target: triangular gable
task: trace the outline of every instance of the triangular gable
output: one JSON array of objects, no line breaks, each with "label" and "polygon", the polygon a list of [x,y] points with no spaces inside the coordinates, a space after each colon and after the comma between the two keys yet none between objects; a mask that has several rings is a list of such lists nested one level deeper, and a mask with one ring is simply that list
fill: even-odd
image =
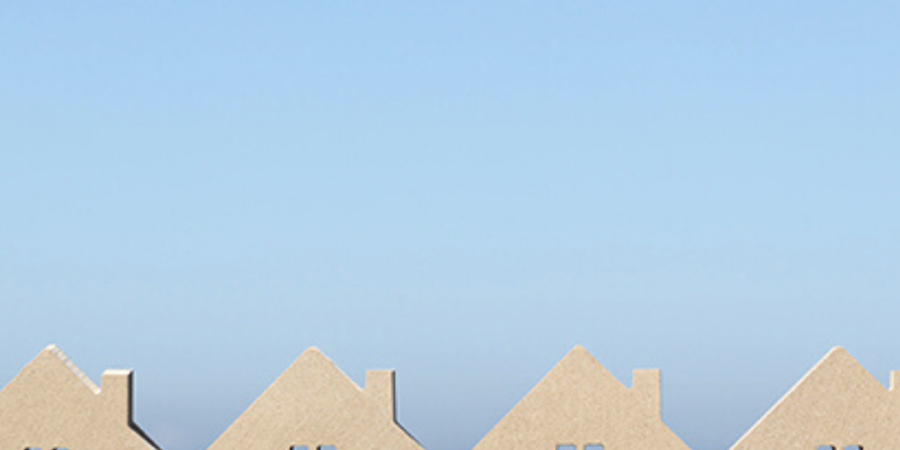
[{"label": "triangular gable", "polygon": [[590,444],[601,445],[608,449],[625,448],[636,450],[687,450],[686,445],[661,422],[659,408],[658,371],[636,371],[636,376],[648,377],[656,382],[643,382],[639,387],[627,388],[621,383],[582,347],[577,346],[553,368],[500,422],[475,448],[475,450],[556,450],[557,445],[572,445],[581,450]]},{"label": "triangular gable", "polygon": [[85,395],[91,394],[96,395],[100,393],[100,388],[88,377],[55,345],[50,345],[29,362],[11,382],[0,391],[0,400],[6,395],[24,395],[17,392],[23,390],[45,393],[59,391],[69,391],[80,392]]},{"label": "triangular gable", "polygon": [[802,450],[824,446],[844,447],[860,445],[864,448],[900,448],[900,417],[895,397],[844,349],[836,346],[818,363],[733,446],[731,450],[751,450],[772,448],[782,450]]},{"label": "triangular gable", "polygon": [[103,376],[103,390],[90,380],[59,348],[51,345],[44,350],[21,371],[0,393],[0,449],[45,448],[88,448],[94,450],[150,450],[158,447],[131,420],[131,371],[106,371]]},{"label": "triangular gable", "polygon": [[603,391],[606,395],[615,396],[626,395],[628,389],[583,347],[579,345],[573,348],[538,384],[532,391],[551,390],[555,392],[562,391],[562,393],[574,391]]},{"label": "triangular gable", "polygon": [[294,446],[305,446],[311,450],[321,446],[335,446],[337,450],[372,450],[384,448],[399,450],[420,450],[418,444],[394,420],[391,409],[377,403],[382,397],[366,392],[357,385],[317,348],[311,348],[302,354],[211,446],[210,450],[286,450]]}]

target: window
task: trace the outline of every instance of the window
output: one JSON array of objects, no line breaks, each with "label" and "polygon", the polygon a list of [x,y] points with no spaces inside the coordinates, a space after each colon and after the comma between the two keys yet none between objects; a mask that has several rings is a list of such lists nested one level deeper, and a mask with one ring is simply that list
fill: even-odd
[{"label": "window", "polygon": [[556,450],[577,450],[577,446],[570,444],[561,444],[556,446]]},{"label": "window", "polygon": [[817,448],[817,450],[835,450],[835,448],[834,446],[826,445],[822,445]]},{"label": "window", "polygon": [[[336,445],[321,445],[312,448],[318,450],[337,450]],[[311,446],[303,445],[292,445],[288,450],[309,450]]]},{"label": "window", "polygon": [[845,447],[845,450],[863,450],[863,447],[860,445],[851,445]]},{"label": "window", "polygon": [[601,444],[587,444],[584,446],[584,450],[604,450],[604,446]]}]

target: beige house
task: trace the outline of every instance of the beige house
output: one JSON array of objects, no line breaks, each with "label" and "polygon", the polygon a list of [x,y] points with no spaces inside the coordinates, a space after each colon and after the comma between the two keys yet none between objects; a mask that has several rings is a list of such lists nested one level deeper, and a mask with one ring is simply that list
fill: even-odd
[{"label": "beige house", "polygon": [[209,450],[422,450],[419,444],[396,422],[393,371],[367,371],[365,390],[361,389],[332,362],[317,349],[311,348],[302,354],[211,446]]},{"label": "beige house", "polygon": [[838,347],[832,350],[733,446],[731,450],[891,450],[900,449],[900,399],[895,391],[900,381],[900,372],[894,371],[891,375],[891,388],[887,389],[843,349]]},{"label": "beige house", "polygon": [[76,450],[152,450],[158,448],[132,421],[132,371],[110,370],[102,374],[102,389],[98,387],[83,373],[55,346],[49,346],[24,368],[18,376],[0,392],[0,450],[40,449],[45,450],[61,449]]},{"label": "beige house", "polygon": [[687,446],[661,421],[660,376],[659,370],[635,370],[633,387],[628,388],[623,385],[583,348],[578,345],[536,386],[523,398],[473,450],[688,450]]}]

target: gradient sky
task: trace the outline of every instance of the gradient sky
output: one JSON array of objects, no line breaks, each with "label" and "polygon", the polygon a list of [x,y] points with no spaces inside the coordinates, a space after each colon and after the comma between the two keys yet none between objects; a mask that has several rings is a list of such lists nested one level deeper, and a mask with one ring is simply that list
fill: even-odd
[{"label": "gradient sky", "polygon": [[56,343],[96,382],[104,368],[136,369],[136,421],[167,450],[203,450],[309,345],[319,346],[358,383],[371,368],[396,368],[400,421],[430,450],[468,450],[574,345],[583,344],[627,386],[634,368],[662,368],[664,419],[694,450],[725,450],[834,345],[843,345],[883,383],[900,362],[896,333],[900,304],[900,7],[897,1],[457,1],[452,2],[156,1],[2,2],[0,14],[0,384],[5,384],[48,343]]}]

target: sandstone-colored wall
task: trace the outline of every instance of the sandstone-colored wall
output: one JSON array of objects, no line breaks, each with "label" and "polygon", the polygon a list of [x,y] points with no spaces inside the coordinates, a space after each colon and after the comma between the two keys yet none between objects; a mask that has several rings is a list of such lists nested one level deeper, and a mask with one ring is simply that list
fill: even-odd
[{"label": "sandstone-colored wall", "polygon": [[[660,375],[659,370],[635,370],[631,389],[622,384],[580,345],[559,362],[476,446],[474,450],[557,450],[558,445],[572,445],[581,450],[590,445],[602,445],[605,450],[688,450],[687,446],[662,422]],[[364,390],[360,388],[317,348],[307,350],[215,441],[209,450],[288,450],[297,445],[313,450],[332,445],[337,450],[422,450],[421,445],[396,422],[395,377],[393,371],[368,371]],[[0,450],[23,450],[27,448],[83,450],[158,450],[157,446],[132,422],[132,371],[106,370],[99,388],[57,348],[51,345],[30,362],[0,393]],[[833,349],[730,449],[735,450],[817,450],[821,445],[843,450],[848,446],[860,446],[865,450],[900,450],[900,372],[891,373],[891,389],[887,389],[842,348]]]},{"label": "sandstone-colored wall", "polygon": [[835,348],[802,379],[752,428],[733,446],[731,450],[816,450],[821,446],[832,446],[840,450],[850,446],[860,445],[865,450],[900,449],[900,407],[896,392],[888,390],[842,348]]},{"label": "sandstone-colored wall", "polygon": [[580,345],[574,349],[517,405],[501,421],[475,448],[475,450],[556,450],[557,445],[569,444],[583,450],[585,445],[600,444],[607,450],[689,450],[686,445],[661,420],[659,378],[659,371],[636,371],[636,387],[629,389],[623,385]]},{"label": "sandstone-colored wall", "polygon": [[142,433],[131,421],[132,371],[108,371],[104,373],[102,389],[85,376],[57,347],[50,346],[29,363],[15,379],[0,392],[0,450],[22,450],[29,447],[42,449],[67,448],[71,450],[153,450],[156,445],[142,437]]},{"label": "sandstone-colored wall", "polygon": [[338,450],[422,450],[418,443],[394,421],[393,373],[374,372],[369,374],[368,390],[362,390],[331,361],[316,348],[306,351],[238,418],[212,446],[209,450],[288,450],[293,446],[306,446],[311,450],[321,446],[333,445]]}]

